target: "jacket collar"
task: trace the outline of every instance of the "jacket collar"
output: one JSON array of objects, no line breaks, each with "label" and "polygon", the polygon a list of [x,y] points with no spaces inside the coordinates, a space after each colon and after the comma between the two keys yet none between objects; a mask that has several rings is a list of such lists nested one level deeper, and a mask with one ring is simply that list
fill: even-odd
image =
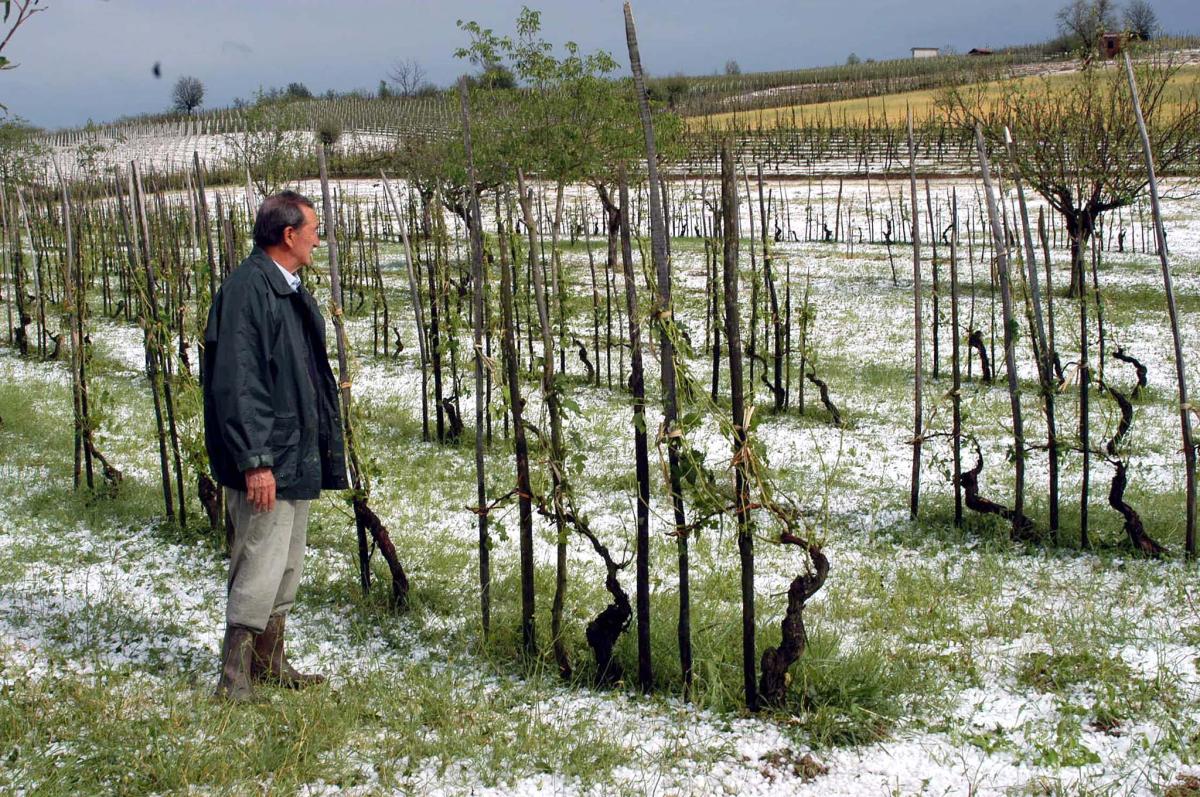
[{"label": "jacket collar", "polygon": [[269,255],[256,245],[251,252],[250,257],[266,278],[275,293],[281,296],[289,296],[295,293],[278,267]]}]

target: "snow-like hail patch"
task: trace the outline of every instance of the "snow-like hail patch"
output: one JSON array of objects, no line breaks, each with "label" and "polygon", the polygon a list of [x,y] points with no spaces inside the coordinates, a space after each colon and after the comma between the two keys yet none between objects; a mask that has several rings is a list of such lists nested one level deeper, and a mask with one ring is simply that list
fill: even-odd
[{"label": "snow-like hail patch", "polygon": [[[782,238],[771,250],[776,275],[791,274],[794,313],[807,284],[813,315],[807,352],[818,373],[854,374],[854,384],[832,379],[829,388],[848,423],[840,430],[828,424],[809,384],[807,416],[771,417],[764,388],[758,383],[755,436],[788,493],[812,516],[828,519],[825,547],[835,569],[811,604],[814,631],[832,608],[861,606],[867,577],[883,591],[918,575],[941,587],[968,642],[934,639],[913,643],[900,628],[866,630],[853,619],[835,630],[843,649],[894,644],[969,658],[978,676],[947,685],[947,705],[927,717],[902,717],[889,738],[876,744],[811,751],[787,735],[787,723],[706,712],[674,701],[549,687],[520,709],[553,728],[619,744],[629,759],[592,785],[557,774],[522,771],[489,787],[468,764],[435,760],[406,761],[395,789],[433,794],[1006,794],[1023,789],[1108,789],[1119,794],[1150,794],[1182,769],[1177,752],[1161,752],[1172,721],[1200,719],[1193,707],[1173,716],[1158,708],[1115,729],[1100,727],[1088,712],[1097,698],[1087,681],[1057,693],[1029,686],[1018,671],[1022,663],[1059,655],[1045,623],[1084,628],[1095,656],[1141,680],[1173,684],[1186,707],[1200,698],[1195,648],[1180,631],[1198,625],[1188,602],[1193,576],[1186,565],[1033,552],[1001,558],[977,537],[944,549],[890,541],[888,532],[905,528],[911,447],[912,293],[901,229],[891,249],[877,244],[789,241],[833,222],[840,195],[854,231],[878,225],[893,204],[907,202],[905,183],[816,180],[798,183],[768,180],[767,189],[782,214]],[[213,674],[223,618],[224,562],[210,546],[168,541],[150,524],[93,528],[44,522],[29,514],[24,502],[52,486],[50,468],[34,464],[21,470],[22,494],[0,494],[0,556],[14,562],[14,579],[0,584],[0,681],[86,677],[116,670],[155,680],[164,671],[192,673],[206,686]],[[391,640],[356,634],[345,612],[301,607],[294,619],[297,666],[327,671],[335,689],[348,689],[365,669],[403,674],[408,666],[446,667],[489,690],[507,687],[469,656],[450,663],[436,640],[463,631],[474,617],[428,614],[391,629]],[[607,391],[573,384],[566,389],[581,409],[568,424],[585,456],[573,472],[580,508],[619,558],[628,556],[633,507],[628,489],[632,458],[631,405]],[[404,440],[377,455],[436,462],[413,495],[411,483],[385,472],[373,482],[372,503],[402,549],[414,536],[469,551],[477,536],[471,466],[463,452]],[[1112,323],[1110,337],[1146,364],[1153,396],[1137,405],[1130,445],[1131,484],[1151,497],[1181,486],[1173,360],[1164,302]],[[353,350],[352,391],[368,440],[398,422],[419,423],[422,378],[403,259],[386,256],[383,275],[405,351],[389,359],[371,357],[371,324],[359,316],[346,322]],[[96,319],[90,328],[98,364],[93,384],[134,383],[134,400],[104,406],[98,440],[124,453],[117,463],[134,484],[156,485],[157,453],[150,440],[142,331],[135,325]],[[966,381],[962,401],[985,458],[983,490],[996,500],[1010,500],[1012,482],[1006,459],[1011,424],[1005,387]],[[1156,256],[1145,253],[1136,213],[1124,211],[1104,236],[1127,227],[1131,252],[1104,251],[1097,273],[1103,290],[1162,293]],[[674,256],[680,300],[676,318],[697,345],[686,366],[706,389],[705,320],[699,297],[709,290],[703,253],[683,246]],[[1167,204],[1175,288],[1192,302],[1200,292],[1200,205],[1193,199]],[[990,259],[975,217],[975,230],[960,249],[964,324],[988,330],[994,303],[989,282]],[[783,593],[798,567],[795,552],[759,546],[760,616],[777,628]],[[65,395],[71,379],[66,363],[37,363],[0,348],[0,380]],[[926,390],[926,429],[948,430],[948,284],[942,271],[939,341],[942,377]],[[309,577],[347,583],[357,577],[349,533],[343,546],[310,550]],[[357,788],[314,781],[301,791],[309,795],[382,791],[370,745],[347,752],[360,775]],[[925,447],[924,500],[949,500],[947,443],[932,437]],[[687,441],[726,479],[732,444],[710,417]],[[697,578],[730,571],[729,529],[698,541],[692,559]],[[713,186],[691,182],[671,185],[676,222],[693,227],[702,222],[695,201]],[[951,588],[987,568],[1000,569],[996,590],[978,604],[950,597]],[[589,546],[571,543],[572,577],[597,580],[603,572]],[[1065,364],[1078,356],[1067,303],[1059,302],[1059,348]],[[372,181],[345,181],[336,187],[345,199],[382,202],[382,188]],[[970,181],[932,181],[934,207],[944,215],[950,191],[976,198]],[[1034,392],[1027,389],[1023,407],[1028,439],[1041,440],[1046,430]],[[547,566],[554,561],[554,528],[537,517],[535,555]],[[574,250],[564,257],[571,289],[586,289],[587,255]],[[1019,615],[1018,608],[1042,618],[1044,625],[989,631],[995,615]],[[807,782],[787,765],[810,751],[829,771]],[[1110,437],[1116,421],[1111,402],[1097,400],[1092,422],[1098,436]],[[1030,452],[1026,482],[1042,491],[1048,468],[1043,451]],[[1200,324],[1190,310],[1182,315],[1185,352],[1200,351]],[[526,418],[545,429],[545,402],[529,381]],[[645,363],[649,395],[658,391],[657,341],[648,339]],[[1132,383],[1131,369],[1109,359],[1105,380],[1126,390]],[[1061,472],[1063,493],[1076,494],[1083,474],[1070,457]],[[566,205],[596,214],[594,191],[572,188]],[[673,563],[656,561],[656,593],[673,589]],[[933,365],[932,300],[925,298],[925,364]],[[497,569],[515,567],[515,545],[498,543],[493,554]],[[1066,254],[1055,248],[1050,269],[1056,286],[1067,284]],[[1058,427],[1074,428],[1077,409],[1064,390]],[[658,488],[651,505],[656,530],[671,513]],[[70,567],[37,558],[42,549],[73,552]],[[69,401],[38,408],[70,425]],[[1058,765],[1050,754],[1075,744],[1078,763]],[[663,415],[654,399],[646,411],[652,442]],[[491,488],[509,478],[511,463],[496,459]],[[1101,494],[1111,467],[1096,462],[1093,489]],[[748,234],[757,196],[742,204],[742,231]],[[592,333],[581,313],[570,333],[590,342]],[[473,380],[466,377],[458,401],[473,408]],[[244,201],[243,192],[220,189],[225,204]],[[1024,355],[1018,373],[1031,381],[1036,371]],[[551,205],[553,187],[537,186]],[[1200,361],[1186,363],[1195,382]],[[515,527],[510,512],[495,517]]]}]

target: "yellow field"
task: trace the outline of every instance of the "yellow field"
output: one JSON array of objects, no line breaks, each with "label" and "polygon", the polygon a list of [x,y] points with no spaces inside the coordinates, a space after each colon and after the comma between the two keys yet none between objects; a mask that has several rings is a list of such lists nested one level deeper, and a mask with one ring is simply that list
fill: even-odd
[{"label": "yellow field", "polygon": [[[740,127],[748,126],[754,129],[773,128],[780,124],[791,125],[793,118],[799,125],[807,121],[826,121],[832,116],[835,124],[865,124],[869,119],[877,123],[885,118],[893,125],[904,124],[907,105],[912,108],[914,121],[919,122],[938,113],[938,98],[945,89],[927,89],[872,97],[776,108],[760,111],[727,113],[706,117],[691,117],[686,120],[690,129],[701,129],[706,125],[725,127],[734,124]],[[1181,95],[1197,95],[1200,90],[1200,66],[1187,66],[1182,68],[1171,78],[1168,90],[1169,96],[1176,97],[1166,107],[1178,107]],[[1067,90],[1078,78],[1078,73],[1066,72],[1042,77],[1028,77],[1018,79],[1022,81],[1048,80],[1055,89]],[[985,91],[988,97],[999,97],[1003,88],[1012,81],[1000,81],[986,84]]]}]

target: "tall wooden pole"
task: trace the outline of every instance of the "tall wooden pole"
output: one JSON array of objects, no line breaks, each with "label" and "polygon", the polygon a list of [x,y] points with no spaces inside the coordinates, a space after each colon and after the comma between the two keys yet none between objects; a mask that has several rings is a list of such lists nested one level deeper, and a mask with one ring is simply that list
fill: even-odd
[{"label": "tall wooden pole", "polygon": [[423,439],[429,441],[428,388],[428,366],[429,360],[425,330],[423,310],[418,283],[415,271],[415,262],[404,213],[398,202],[386,175],[381,171],[381,179],[386,195],[395,215],[406,255],[406,266],[411,300],[414,308],[414,317],[421,364],[422,392],[422,417]]},{"label": "tall wooden pole", "polygon": [[907,140],[909,159],[913,260],[914,342],[914,425],[910,496],[910,516],[914,521],[918,516],[919,504],[922,437],[923,346],[920,257],[920,231],[911,106],[907,110]]},{"label": "tall wooden pole", "polygon": [[472,144],[466,77],[461,77],[458,87],[463,128],[463,140],[467,164],[471,222],[470,236],[472,271],[472,297],[475,409],[475,457],[478,516],[478,544],[481,620],[484,637],[488,635],[490,628],[490,547],[487,512],[483,510],[487,504],[484,455],[485,417],[485,385],[483,339],[485,286],[483,272],[483,256],[482,225]]},{"label": "tall wooden pole", "polygon": [[951,292],[952,368],[952,430],[953,452],[953,472],[955,491],[955,507],[954,522],[956,527],[962,526],[963,516],[963,500],[961,480],[961,364],[960,349],[961,331],[959,323],[958,246],[958,215],[956,189],[952,191],[951,208],[950,267]]},{"label": "tall wooden pole", "polygon": [[1015,321],[1014,317],[1007,243],[996,204],[988,159],[981,129],[977,124],[975,131],[976,145],[984,187],[987,209],[994,240],[998,279],[1001,293],[1004,350],[1013,427],[1015,479],[1015,491],[1012,534],[1014,538],[1020,538],[1029,532],[1024,526],[1024,494],[1025,450],[1018,378],[1015,357]]},{"label": "tall wooden pole", "polygon": [[638,499],[636,512],[636,628],[638,651],[638,679],[640,688],[646,693],[651,688],[653,680],[650,631],[649,522],[650,481],[645,408],[645,395],[640,326],[629,219],[629,194],[625,167],[622,163],[619,168],[620,226],[622,255],[631,358],[630,390],[633,395],[633,417],[636,473],[638,485]]},{"label": "tall wooden pole", "polygon": [[737,188],[730,142],[726,137],[721,148],[722,193],[723,281],[725,312],[724,324],[728,344],[733,436],[733,459],[735,475],[735,510],[738,532],[738,546],[741,569],[743,679],[747,706],[752,712],[759,709],[757,670],[753,537],[748,518],[749,484],[740,327],[738,296],[738,263],[739,237]]},{"label": "tall wooden pole", "polygon": [[1190,415],[1191,407],[1188,398],[1180,327],[1172,278],[1170,273],[1156,177],[1150,141],[1142,111],[1135,77],[1127,50],[1124,54],[1125,69],[1131,92],[1133,105],[1142,142],[1150,195],[1155,236],[1159,257],[1172,333],[1178,388],[1182,446],[1185,460],[1186,483],[1186,510],[1185,549],[1189,557],[1195,557],[1196,491],[1196,448],[1193,438]]},{"label": "tall wooden pole", "polygon": [[[319,142],[317,150],[319,170],[322,192],[322,205],[328,255],[328,265],[332,304],[332,311],[338,358],[338,377],[344,435],[350,461],[350,472],[353,488],[357,493],[364,489],[353,441],[351,418],[351,396],[344,326],[342,288],[340,271],[339,248],[336,232],[337,227],[328,184],[325,144]],[[369,591],[370,583],[369,559],[366,530],[356,512],[356,529],[358,542],[361,586],[365,594]]]},{"label": "tall wooden pole", "polygon": [[561,675],[569,679],[572,670],[564,639],[563,621],[567,576],[567,546],[563,489],[564,471],[561,408],[556,382],[554,356],[554,341],[543,263],[538,262],[538,248],[539,224],[533,213],[532,189],[527,189],[522,171],[517,169],[519,201],[528,239],[528,263],[533,285],[543,352],[542,361],[542,389],[550,424],[550,440],[549,463],[552,485],[552,499],[556,532],[556,565],[555,588],[551,610],[552,649]]},{"label": "tall wooden pole", "polygon": [[[1047,425],[1047,434],[1049,493],[1049,527],[1052,534],[1057,534],[1059,523],[1059,484],[1055,400],[1056,390],[1053,380],[1053,355],[1044,323],[1036,256],[1023,183],[1019,170],[1014,169],[1014,180],[1017,191],[1025,250],[1026,272],[1034,323],[1034,352],[1037,359],[1043,406]],[[1007,126],[1005,132],[1006,146],[1010,162],[1015,163],[1013,141]]]},{"label": "tall wooden pole", "polygon": [[680,439],[676,430],[678,412],[672,331],[671,273],[666,248],[666,235],[660,197],[655,136],[640,58],[631,6],[627,1],[624,5],[626,38],[644,135],[647,158],[652,261],[657,279],[656,313],[660,329],[661,377],[664,407],[663,434],[667,440],[670,489],[674,513],[674,534],[678,545],[680,603],[678,633],[681,666],[684,683],[685,697],[691,694],[692,668],[689,567],[689,552],[680,473]]}]

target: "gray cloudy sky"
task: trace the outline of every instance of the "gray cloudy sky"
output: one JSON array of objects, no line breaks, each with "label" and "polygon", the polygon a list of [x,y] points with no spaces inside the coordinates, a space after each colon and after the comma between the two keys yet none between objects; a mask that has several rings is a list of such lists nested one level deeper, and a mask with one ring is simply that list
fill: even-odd
[{"label": "gray cloudy sky", "polygon": [[[180,75],[196,75],[206,85],[205,107],[226,105],[257,90],[300,80],[315,92],[361,88],[374,90],[396,58],[416,58],[434,82],[447,85],[469,66],[453,58],[454,49],[467,43],[454,21],[468,18],[506,34],[523,4],[542,10],[543,37],[557,44],[573,39],[586,51],[606,49],[627,67],[620,0],[494,0],[490,2],[394,0],[42,0],[47,7],[18,32],[4,53],[20,67],[0,74],[0,100],[14,114],[51,129],[167,109],[172,85]],[[1055,11],[1064,0],[746,0],[635,0],[634,7],[644,65],[651,73],[712,73],[732,57],[746,72],[840,63],[851,53],[881,59],[906,56],[910,46],[998,46],[1046,39],[1055,32]],[[1200,0],[1151,0],[1166,30],[1200,34]],[[155,79],[151,70],[156,61],[162,64],[162,79]]]}]

